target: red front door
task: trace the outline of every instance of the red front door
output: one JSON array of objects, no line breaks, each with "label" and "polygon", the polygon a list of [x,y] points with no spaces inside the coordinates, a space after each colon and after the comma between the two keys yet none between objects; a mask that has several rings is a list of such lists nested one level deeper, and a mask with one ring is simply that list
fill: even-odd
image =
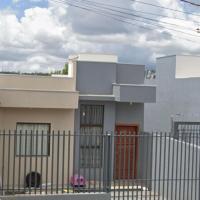
[{"label": "red front door", "polygon": [[131,179],[136,178],[137,166],[137,156],[138,140],[137,136],[138,132],[138,126],[136,125],[117,125],[116,128],[116,134],[117,134],[115,138],[115,179]]}]

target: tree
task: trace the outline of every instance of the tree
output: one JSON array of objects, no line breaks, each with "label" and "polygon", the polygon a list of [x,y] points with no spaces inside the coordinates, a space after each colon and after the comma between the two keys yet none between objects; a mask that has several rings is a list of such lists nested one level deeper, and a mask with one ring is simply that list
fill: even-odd
[{"label": "tree", "polygon": [[56,71],[51,72],[51,74],[59,74],[68,75],[68,64],[66,63],[63,68],[64,69],[58,70],[54,70]]},{"label": "tree", "polygon": [[68,75],[68,64],[66,63],[63,68],[62,70],[62,74]]}]

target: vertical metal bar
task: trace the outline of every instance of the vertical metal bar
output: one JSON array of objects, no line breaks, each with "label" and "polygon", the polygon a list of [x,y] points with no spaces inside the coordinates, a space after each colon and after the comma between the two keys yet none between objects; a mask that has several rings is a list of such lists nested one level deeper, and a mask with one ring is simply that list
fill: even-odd
[{"label": "vertical metal bar", "polygon": [[[24,155],[25,153],[24,164],[24,179],[26,178],[27,166],[27,130],[25,130],[25,147],[24,152],[25,150]],[[27,185],[26,180],[24,180],[24,191],[26,190],[26,185],[27,187],[26,183]]]},{"label": "vertical metal bar", "polygon": [[195,148],[194,141],[194,128],[191,133],[192,135],[192,165],[191,169],[192,167],[191,173],[192,171],[191,178],[191,194],[190,199],[192,200],[193,198],[193,186],[195,182],[194,179],[194,161],[195,163],[194,156],[194,146]]},{"label": "vertical metal bar", "polygon": [[83,170],[83,176],[86,177],[86,170],[87,154],[88,154],[87,149],[87,138],[88,136],[86,134],[85,128],[81,128],[81,130],[83,129],[84,131],[80,133],[83,134],[83,137],[81,141],[82,142],[81,147],[82,145],[81,149],[80,160]]},{"label": "vertical metal bar", "polygon": [[36,130],[36,136],[35,134],[36,139],[36,143],[34,148],[35,150],[35,178],[34,176],[35,179],[34,192],[36,195],[37,189],[37,169],[38,165],[37,167],[38,163],[38,136],[39,138],[38,130]]},{"label": "vertical metal bar", "polygon": [[[140,181],[141,186],[140,190],[141,190],[140,194],[140,198],[143,199],[143,187],[145,180],[145,178],[143,174],[142,180],[141,178]],[[145,134],[143,134],[142,143],[144,146],[144,140],[145,142],[146,138]],[[144,169],[144,173],[145,175],[145,167]],[[145,151],[142,152],[145,153]]]},{"label": "vertical metal bar", "polygon": [[[77,155],[76,148],[77,150],[76,144],[77,140],[76,142],[77,138],[76,139],[77,135],[75,131],[73,137],[74,138],[73,147],[73,158],[77,157]],[[74,177],[75,173],[75,166],[76,168],[75,163],[75,159],[73,159],[73,172],[72,176]],[[75,191],[75,189],[73,185],[73,194]],[[80,148],[79,146],[78,148]],[[79,150],[78,151],[79,153]]]},{"label": "vertical metal bar", "polygon": [[5,190],[4,192],[4,187],[5,183],[3,182],[5,182],[4,177],[4,173],[5,169],[4,171],[5,165],[5,130],[3,130],[3,139],[2,154],[2,191],[4,194]]},{"label": "vertical metal bar", "polygon": [[105,170],[106,162],[106,158],[105,160],[106,154],[106,152],[105,154],[107,146],[105,140],[106,142],[107,136],[106,138],[107,133],[108,132],[106,132],[103,138],[104,149],[103,156],[103,172],[102,176],[103,180],[102,179],[103,187],[103,192],[105,192],[105,175],[106,177],[105,173],[106,169]]},{"label": "vertical metal bar", "polygon": [[179,137],[178,142],[180,142],[181,146],[180,155],[180,163],[179,167],[180,171],[179,176],[180,177],[179,182],[179,191],[178,192],[179,196],[179,200],[181,200],[181,193],[182,189],[181,191],[182,179],[182,175],[183,175],[182,171],[182,167],[185,167],[182,165],[183,155],[183,142],[182,138]]},{"label": "vertical metal bar", "polygon": [[97,157],[99,159],[99,156],[97,156],[97,133],[98,135],[97,130],[94,136],[94,151],[95,151],[93,156],[94,160],[94,185],[93,189],[95,193],[96,191],[96,180],[97,182],[96,177],[96,171],[97,165],[99,168],[99,161],[97,163]]},{"label": "vertical metal bar", "polygon": [[114,200],[116,199],[116,147],[117,143],[116,134],[117,133],[113,132],[112,137],[114,147],[113,148],[113,180],[114,194]]},{"label": "vertical metal bar", "polygon": [[[139,156],[140,152],[138,151],[137,153],[137,147],[138,149],[139,151],[138,145],[139,142],[141,145],[141,141],[143,141],[144,134],[142,132],[141,134],[137,133],[137,132],[136,130],[136,135],[134,136],[135,140],[134,141],[135,146],[134,150],[135,148],[134,161],[135,165],[134,163],[134,168],[133,172],[135,176],[135,172],[134,171],[138,172],[137,171],[138,167],[137,162],[137,155],[135,154],[138,154]],[[136,177],[136,197],[138,200],[139,196],[139,188],[138,190],[139,186],[138,188],[139,184],[139,180],[140,181],[138,177]],[[134,190],[132,195],[133,196],[134,194]],[[134,187],[134,184],[133,185]]]},{"label": "vertical metal bar", "polygon": [[[42,131],[41,135],[42,133],[41,138],[41,148],[40,146],[41,150],[41,153],[40,151],[41,156],[40,163],[40,172],[43,180],[43,160],[44,154],[43,150],[44,136],[44,132],[42,129]],[[42,181],[41,179],[40,190],[40,194],[42,194]]]},{"label": "vertical metal bar", "polygon": [[68,135],[68,173],[67,171],[68,175],[67,173],[68,180],[68,184],[67,189],[68,187],[68,194],[69,192],[70,177],[70,164],[71,156],[70,158],[71,154],[71,133],[69,130]]},{"label": "vertical metal bar", "polygon": [[[196,179],[195,183],[195,187],[194,191],[195,197],[194,199],[196,200],[198,198],[197,195],[198,187],[197,189],[198,182],[198,180],[200,185],[200,180],[197,179],[199,166],[197,165],[199,164],[198,161],[199,156],[198,153],[199,151],[197,147],[196,146],[200,145],[199,144],[199,142],[200,136],[199,138],[199,133],[195,128],[195,140],[197,140],[197,145],[195,145],[196,148],[195,149],[196,154],[195,155],[196,164],[195,162],[196,166],[195,164],[195,179]],[[199,196],[200,198],[200,193]]]},{"label": "vertical metal bar", "polygon": [[169,141],[168,148],[168,157],[167,162],[168,160],[167,171],[167,192],[166,199],[168,199],[169,195],[169,189],[170,175],[170,161],[171,147],[171,137],[169,132],[168,139],[168,143]]},{"label": "vertical metal bar", "polygon": [[56,170],[57,168],[56,182],[56,192],[58,195],[59,181],[59,171],[60,157],[60,147],[59,149],[60,145],[60,131],[58,131],[57,140],[57,165]]},{"label": "vertical metal bar", "polygon": [[51,160],[52,158],[51,163],[51,194],[53,194],[54,180],[53,181],[54,177],[54,144],[55,136],[54,131],[53,129],[52,136],[52,156]]},{"label": "vertical metal bar", "polygon": [[163,159],[163,175],[162,179],[164,180],[162,180],[163,182],[162,186],[163,190],[162,188],[163,194],[164,197],[165,195],[165,184],[166,180],[165,179],[165,175],[166,161],[166,131],[164,134],[164,147],[163,154],[164,152]]},{"label": "vertical metal bar", "polygon": [[155,140],[156,140],[155,145],[155,162],[154,175],[155,173],[154,182],[154,200],[156,200],[156,194],[157,188],[156,190],[157,184],[157,149],[158,149],[157,145],[158,141],[157,142],[158,137],[158,133],[156,131]]},{"label": "vertical metal bar", "polygon": [[[153,131],[150,136],[151,136],[151,151],[150,149],[151,160],[152,162],[153,154],[153,150],[154,142],[153,144],[154,140],[153,142],[154,138],[153,139],[154,136]],[[151,200],[152,196],[151,197],[152,193],[152,183],[153,185],[152,180],[153,179],[152,174],[151,175],[151,180],[150,178],[151,184],[150,188],[151,186],[150,193],[150,198],[149,199]],[[152,164],[151,162],[150,168],[150,172],[152,173]],[[165,144],[166,142],[166,132],[165,134]],[[164,195],[164,192],[163,193]]]},{"label": "vertical metal bar", "polygon": [[129,193],[130,188],[129,187],[131,176],[130,171],[130,167],[131,159],[130,161],[131,156],[130,158],[131,154],[131,151],[130,153],[131,149],[131,145],[132,147],[131,141],[133,140],[131,140],[133,136],[131,134],[131,130],[128,134],[127,138],[125,139],[127,139],[127,143],[128,155],[128,172],[127,187],[127,198],[129,199],[130,194]]},{"label": "vertical metal bar", "polygon": [[107,188],[107,192],[109,193],[111,188],[111,154],[112,150],[111,152],[112,143],[111,139],[111,135],[109,132],[108,137],[108,142],[107,147],[108,145],[107,160],[107,185],[106,183]]},{"label": "vertical metal bar", "polygon": [[145,147],[146,145],[146,162],[147,160],[146,169],[146,180],[145,195],[145,200],[147,199],[147,197],[148,193],[147,195],[148,189],[148,176],[149,162],[149,134],[147,133],[145,138],[146,138],[147,145],[146,143]]},{"label": "vertical metal bar", "polygon": [[32,178],[31,174],[32,170],[32,164],[33,150],[33,132],[31,129],[31,131],[30,138],[31,136],[30,141],[30,153],[29,151],[30,159],[30,163],[29,170],[30,168],[29,173],[30,176],[29,177],[29,194],[31,194],[32,190],[32,185],[31,187],[32,182]]},{"label": "vertical metal bar", "polygon": [[162,137],[163,133],[161,132],[159,136],[160,142],[159,148],[160,146],[159,153],[159,170],[158,185],[158,192],[159,196],[158,199],[160,199],[161,191],[161,170],[162,156]]},{"label": "vertical metal bar", "polygon": [[171,162],[172,166],[171,171],[172,169],[171,178],[171,199],[175,198],[173,197],[174,193],[173,190],[174,192],[174,153],[175,155],[174,150],[174,138],[171,140],[173,141],[172,150],[172,164]]},{"label": "vertical metal bar", "polygon": [[93,136],[92,132],[90,132],[89,139],[89,144],[88,148],[89,152],[88,156],[89,170],[88,179],[89,180],[88,183],[89,181],[88,186],[89,194],[91,191],[91,174],[92,162],[92,158],[91,153],[92,155],[93,149],[91,139]]},{"label": "vertical metal bar", "polygon": [[176,158],[175,161],[176,163],[175,167],[176,165],[175,179],[175,200],[177,199],[178,191],[177,193],[178,189],[177,191],[178,181],[178,171],[179,157],[179,148],[180,144],[179,146],[179,141],[176,141],[176,145],[177,143],[176,148]]},{"label": "vertical metal bar", "polygon": [[103,144],[103,139],[104,135],[103,137],[104,133],[103,133],[99,135],[98,136],[100,143],[100,152],[101,154],[100,159],[101,159],[100,163],[101,161],[100,165],[101,167],[99,169],[99,192],[101,192],[102,179],[102,175],[103,161],[103,147],[104,149]]},{"label": "vertical metal bar", "polygon": [[191,163],[190,160],[191,146],[191,131],[189,131],[189,136],[188,134],[189,139],[189,143],[188,148],[189,146],[188,155],[188,162],[187,160],[188,165],[187,178],[188,182],[187,180],[187,199],[189,199],[189,188],[191,187],[189,187],[192,180],[191,181],[190,174],[190,167]]},{"label": "vertical metal bar", "polygon": [[12,190],[14,194],[15,191],[15,163],[16,149],[17,136],[17,132],[15,129],[14,136],[14,145],[13,160],[13,181]]},{"label": "vertical metal bar", "polygon": [[[195,151],[197,151],[196,156],[196,168],[195,172],[196,176],[197,177],[200,172],[199,170],[200,160],[200,152],[198,148],[196,147],[197,150]],[[197,188],[199,182],[199,188],[200,186],[200,179],[198,178],[196,178],[195,191],[195,200],[199,198],[200,198],[200,191],[199,194],[197,194],[199,190],[198,186]],[[200,134],[199,130],[196,130],[196,139],[198,140],[197,143],[199,147],[200,144]]]},{"label": "vertical metal bar", "polygon": [[45,159],[46,167],[46,171],[45,169],[46,173],[46,177],[45,180],[46,178],[45,183],[46,181],[45,188],[45,192],[47,195],[48,191],[48,178],[49,174],[48,176],[49,171],[49,167],[48,164],[49,166],[49,161],[48,159],[50,154],[50,150],[49,148],[51,145],[51,140],[52,136],[50,130],[49,130],[45,133],[44,134],[45,138],[47,138],[47,146],[48,144],[46,151],[47,149],[46,161]]},{"label": "vertical metal bar", "polygon": [[78,139],[79,141],[78,140],[79,144],[78,155],[78,192],[80,192],[80,166],[81,168],[80,163],[80,155],[82,148],[81,150],[81,146],[82,134],[80,134]]},{"label": "vertical metal bar", "polygon": [[186,177],[186,169],[187,155],[187,144],[186,139],[187,141],[187,137],[185,134],[185,139],[184,146],[185,150],[184,148],[184,170],[183,175],[184,173],[183,184],[183,200],[184,200],[186,195],[185,194]]},{"label": "vertical metal bar", "polygon": [[135,173],[134,173],[136,169],[135,170],[135,166],[138,164],[134,162],[136,162],[136,153],[134,149],[136,149],[135,146],[136,146],[136,142],[138,139],[139,135],[137,135],[136,131],[131,137],[130,143],[131,141],[131,147],[133,143],[132,151],[133,153],[133,157],[132,166],[133,166],[131,174],[132,177],[131,186],[132,184],[131,188],[132,194],[131,192],[132,198],[133,199],[135,194],[134,194],[135,192],[134,183],[135,185],[134,178],[136,178],[137,189],[136,192],[136,199],[138,196],[138,184],[137,177],[135,177]]},{"label": "vertical metal bar", "polygon": [[123,134],[123,152],[124,150],[123,155],[123,200],[125,199],[125,185],[126,173],[126,169],[125,171],[126,167],[126,149],[127,151],[126,146],[127,145],[126,142],[127,144],[126,137],[127,133],[126,130]]},{"label": "vertical metal bar", "polygon": [[122,135],[121,131],[120,131],[117,136],[119,139],[119,160],[118,175],[118,186],[119,184],[118,193],[118,199],[120,199],[121,193],[121,180],[120,182],[121,178],[121,159],[122,155],[121,157],[122,151],[122,144],[121,146],[122,140]]},{"label": "vertical metal bar", "polygon": [[18,168],[18,191],[20,191],[20,185],[21,171],[21,159],[22,155],[21,152],[22,154],[21,149],[22,151],[21,146],[22,146],[21,142],[22,132],[20,129],[19,142],[19,152],[18,159],[19,157],[19,161],[18,165],[19,163]]},{"label": "vertical metal bar", "polygon": [[[65,170],[64,172],[65,166],[65,131],[63,131],[63,137],[62,135],[63,140],[62,147],[62,194],[64,191],[64,182],[65,172],[64,174]],[[67,194],[69,191],[69,181],[66,183],[68,183],[67,186]],[[68,144],[68,152],[70,151],[70,147]],[[68,155],[68,163],[70,162],[70,159]],[[68,164],[68,168],[67,170],[69,171],[69,166]],[[68,139],[69,141],[69,137],[70,137],[68,134]],[[69,180],[68,178],[67,180]]]},{"label": "vertical metal bar", "polygon": [[7,191],[9,191],[10,187],[10,152],[11,144],[10,146],[11,140],[10,142],[11,136],[11,132],[9,129],[8,142],[8,156],[7,154],[8,158],[8,164],[7,162],[8,167],[6,168],[8,168],[7,175]]}]

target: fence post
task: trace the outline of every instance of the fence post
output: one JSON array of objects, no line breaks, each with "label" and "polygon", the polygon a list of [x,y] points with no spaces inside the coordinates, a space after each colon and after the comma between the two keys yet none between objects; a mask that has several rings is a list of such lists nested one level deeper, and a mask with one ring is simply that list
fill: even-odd
[{"label": "fence post", "polygon": [[112,165],[112,136],[109,132],[107,135],[107,168],[106,172],[107,170],[107,176],[106,187],[106,191],[108,194],[111,190],[111,177],[112,171],[111,173]]}]

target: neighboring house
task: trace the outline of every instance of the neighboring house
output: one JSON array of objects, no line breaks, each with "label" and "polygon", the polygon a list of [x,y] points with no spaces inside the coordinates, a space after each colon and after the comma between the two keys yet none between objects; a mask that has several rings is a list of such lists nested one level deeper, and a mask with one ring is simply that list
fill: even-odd
[{"label": "neighboring house", "polygon": [[145,104],[145,130],[150,131],[175,132],[176,134],[180,133],[182,134],[190,132],[196,132],[196,133],[200,131],[200,85],[200,57],[194,56],[184,56],[175,55],[171,56],[162,57],[157,59],[156,72],[156,80],[148,80],[147,83],[152,83],[157,85],[157,100],[156,104]]},{"label": "neighboring house", "polygon": [[[77,81],[76,88],[79,92],[79,107],[76,111],[75,116],[75,131],[82,136],[89,134],[98,135],[98,141],[91,140],[91,142],[85,141],[83,136],[76,141],[76,146],[80,146],[80,149],[77,148],[77,156],[80,155],[79,159],[76,159],[77,168],[82,168],[81,173],[87,173],[87,169],[102,169],[106,159],[109,158],[103,158],[107,149],[102,147],[106,145],[100,139],[100,135],[108,133],[112,135],[119,134],[130,134],[135,135],[142,131],[144,126],[144,103],[151,102],[155,102],[156,92],[156,87],[154,86],[144,84],[145,70],[145,66],[141,65],[118,63],[118,58],[114,55],[86,54],[82,54],[69,57],[69,64],[77,67]],[[118,165],[126,158],[119,158],[116,154],[116,160],[117,166],[115,166],[115,178],[122,178],[123,174],[119,174],[118,169]],[[137,141],[130,147],[130,152],[133,158],[137,161]],[[134,161],[124,167],[127,172],[128,168],[133,169]],[[116,145],[116,152],[123,151],[123,145]],[[136,177],[136,172],[132,175]],[[110,166],[112,165],[112,161],[110,161]]]},{"label": "neighboring house", "polygon": [[[50,182],[50,172],[51,168],[56,168],[56,162],[52,166],[52,140],[49,139],[48,135],[51,131],[66,130],[74,131],[74,115],[75,111],[78,107],[78,93],[76,90],[76,69],[74,68],[70,75],[61,77],[43,76],[17,75],[12,75],[0,74],[0,127],[1,131],[0,142],[0,177],[4,177],[4,185],[13,184],[13,180],[18,187],[23,187],[25,178],[24,176],[31,171],[29,170],[35,171],[36,160],[37,160],[38,172],[41,173],[39,165],[45,170],[49,164],[49,174],[48,176],[44,170],[42,176],[44,183],[46,175]],[[41,159],[37,159],[33,156],[30,161],[30,151],[32,155],[37,153],[39,158],[44,158],[41,166]],[[57,155],[58,143],[55,143],[54,159]],[[14,137],[14,130],[17,130],[17,137]],[[56,178],[55,174],[53,178],[55,183]],[[27,131],[27,136],[25,139],[25,131]],[[62,143],[58,148],[62,149]],[[44,160],[48,157],[48,163]],[[3,136],[5,129],[6,137]],[[37,132],[38,131],[38,139],[36,139]],[[41,142],[43,141],[43,147],[41,147]],[[25,140],[26,142],[26,153],[25,150]],[[67,162],[67,154],[66,156],[65,162]],[[25,164],[27,172],[24,170]],[[10,137],[8,134],[10,129]],[[30,135],[32,131],[32,139]],[[71,144],[71,148],[73,148],[73,144]],[[44,136],[42,137],[42,131]]]}]

